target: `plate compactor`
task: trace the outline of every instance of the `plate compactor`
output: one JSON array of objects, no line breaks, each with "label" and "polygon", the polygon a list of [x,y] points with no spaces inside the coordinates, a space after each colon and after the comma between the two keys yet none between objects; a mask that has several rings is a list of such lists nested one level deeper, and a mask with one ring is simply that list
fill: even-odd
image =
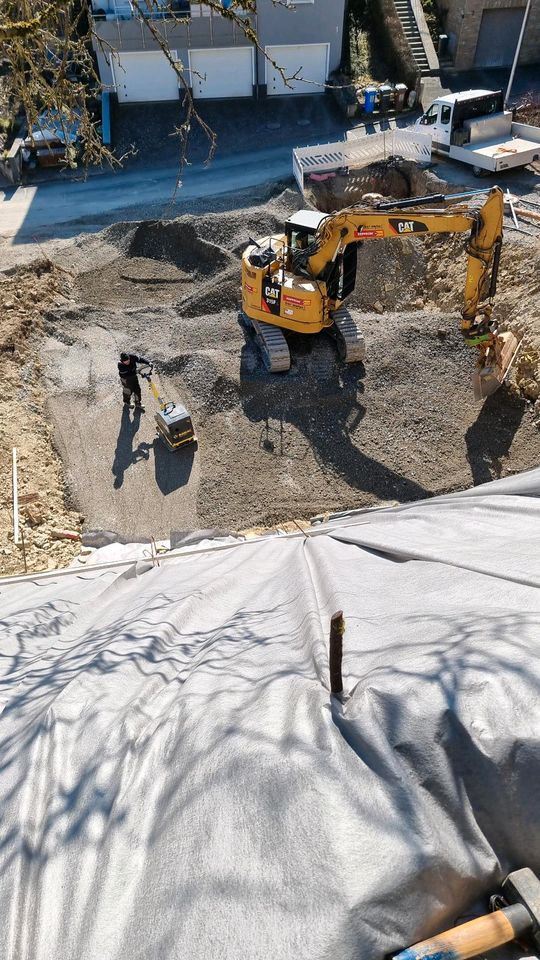
[{"label": "plate compactor", "polygon": [[151,391],[158,403],[160,408],[159,412],[154,415],[159,436],[164,442],[168,449],[175,451],[185,445],[197,442],[191,418],[185,407],[179,403],[164,401],[160,395],[156,386],[152,379],[153,367],[149,365],[148,369],[139,369],[139,375],[147,381]]}]

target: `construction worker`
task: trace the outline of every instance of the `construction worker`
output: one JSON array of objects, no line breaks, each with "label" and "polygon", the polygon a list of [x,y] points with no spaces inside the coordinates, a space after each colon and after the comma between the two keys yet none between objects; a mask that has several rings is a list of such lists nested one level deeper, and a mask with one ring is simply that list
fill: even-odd
[{"label": "construction worker", "polygon": [[122,385],[124,404],[131,408],[131,397],[133,393],[135,397],[135,411],[144,412],[144,408],[141,401],[141,390],[139,381],[137,375],[137,363],[142,364],[149,364],[148,360],[122,351],[120,355],[120,361],[118,364],[118,370]]}]

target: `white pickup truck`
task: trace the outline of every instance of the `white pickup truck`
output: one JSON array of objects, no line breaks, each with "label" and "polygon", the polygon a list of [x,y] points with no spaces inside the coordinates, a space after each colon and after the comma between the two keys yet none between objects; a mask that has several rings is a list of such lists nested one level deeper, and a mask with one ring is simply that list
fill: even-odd
[{"label": "white pickup truck", "polygon": [[502,91],[471,90],[440,97],[435,100],[415,124],[419,129],[432,134],[432,151],[473,166],[473,174],[480,176],[487,172],[497,172],[526,165],[540,158],[540,127],[513,122],[512,111],[505,110]]}]

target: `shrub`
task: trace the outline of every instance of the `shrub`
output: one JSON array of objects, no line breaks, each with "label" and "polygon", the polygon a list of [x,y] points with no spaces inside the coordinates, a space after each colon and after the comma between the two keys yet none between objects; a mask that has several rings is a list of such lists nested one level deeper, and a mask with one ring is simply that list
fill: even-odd
[{"label": "shrub", "polygon": [[394,0],[371,0],[371,21],[373,28],[377,33],[378,40],[385,57],[392,66],[396,77],[406,84],[409,89],[414,89],[420,76],[419,68],[414,59],[394,4]]}]

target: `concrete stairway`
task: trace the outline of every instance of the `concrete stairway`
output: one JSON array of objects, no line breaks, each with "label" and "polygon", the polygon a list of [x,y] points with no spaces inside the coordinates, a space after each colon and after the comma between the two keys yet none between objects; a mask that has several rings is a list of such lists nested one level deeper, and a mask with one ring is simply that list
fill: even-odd
[{"label": "concrete stairway", "polygon": [[426,76],[433,72],[429,62],[425,47],[415,15],[410,0],[394,0],[395,6],[400,19],[413,56],[420,70],[421,76]]}]

